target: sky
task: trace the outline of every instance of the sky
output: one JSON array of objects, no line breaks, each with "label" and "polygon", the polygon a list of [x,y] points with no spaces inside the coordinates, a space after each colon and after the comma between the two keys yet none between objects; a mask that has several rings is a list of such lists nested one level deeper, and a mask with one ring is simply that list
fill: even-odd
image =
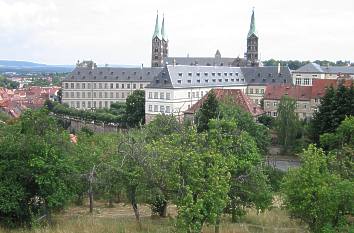
[{"label": "sky", "polygon": [[169,56],[213,56],[218,48],[223,57],[242,57],[246,49],[246,38],[249,27],[252,8],[255,7],[256,25],[260,37],[259,42],[260,58],[264,60],[272,58],[286,60],[349,60],[354,61],[354,0],[214,0],[68,0],[0,0],[0,60],[21,60],[52,64],[74,65],[77,60],[92,60],[99,64],[140,65],[150,66],[151,44],[157,10],[160,14],[160,20],[164,12],[167,35],[169,39]]}]

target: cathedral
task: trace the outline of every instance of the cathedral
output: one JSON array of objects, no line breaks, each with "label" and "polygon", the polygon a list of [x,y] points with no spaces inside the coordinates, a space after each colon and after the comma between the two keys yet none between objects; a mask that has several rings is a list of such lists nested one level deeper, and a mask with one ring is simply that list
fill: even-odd
[{"label": "cathedral", "polygon": [[236,57],[238,58],[232,58],[222,57],[220,52],[221,51],[217,50],[214,57],[168,57],[168,46],[169,42],[166,34],[165,25],[165,20],[163,16],[161,28],[159,22],[159,15],[157,14],[154,33],[152,39],[152,48],[151,67],[162,67],[167,64],[180,65],[207,66],[219,66],[242,67],[256,67],[260,66],[259,56],[258,51],[258,39],[259,39],[255,23],[255,15],[253,9],[249,31],[247,37],[247,50],[245,54],[244,58]]}]

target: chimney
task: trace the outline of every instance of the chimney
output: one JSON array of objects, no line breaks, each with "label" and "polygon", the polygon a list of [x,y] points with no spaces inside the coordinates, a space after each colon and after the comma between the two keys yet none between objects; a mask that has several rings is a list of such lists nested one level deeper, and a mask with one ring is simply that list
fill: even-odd
[{"label": "chimney", "polygon": [[141,65],[141,69],[145,68],[144,67],[143,62]]},{"label": "chimney", "polygon": [[280,62],[278,64],[278,76],[280,73],[281,69]]}]

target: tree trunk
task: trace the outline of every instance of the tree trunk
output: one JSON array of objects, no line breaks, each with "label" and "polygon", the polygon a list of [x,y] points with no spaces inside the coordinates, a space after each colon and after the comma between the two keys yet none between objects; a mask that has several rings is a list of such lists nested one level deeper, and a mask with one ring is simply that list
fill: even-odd
[{"label": "tree trunk", "polygon": [[92,189],[91,189],[88,194],[89,194],[89,211],[92,215],[93,211],[93,194]]},{"label": "tree trunk", "polygon": [[113,208],[114,207],[113,203],[113,199],[111,196],[108,201],[109,201],[109,205],[108,206],[109,208]]},{"label": "tree trunk", "polygon": [[220,231],[220,215],[218,215],[216,221],[214,232],[215,233],[219,233]]},{"label": "tree trunk", "polygon": [[130,187],[128,193],[129,198],[134,212],[135,216],[136,219],[140,229],[142,229],[142,227],[140,219],[140,215],[137,202],[136,197],[136,187]]},{"label": "tree trunk", "polygon": [[236,209],[235,202],[233,199],[231,202],[231,211],[232,219],[232,223],[236,223],[238,220],[237,211]]},{"label": "tree trunk", "polygon": [[51,211],[48,207],[48,205],[46,201],[45,200],[45,204],[44,206],[45,210],[45,214],[48,225],[52,225],[52,222]]},{"label": "tree trunk", "polygon": [[167,209],[168,205],[167,201],[163,201],[163,204],[161,210],[159,214],[160,217],[165,218],[167,217]]}]

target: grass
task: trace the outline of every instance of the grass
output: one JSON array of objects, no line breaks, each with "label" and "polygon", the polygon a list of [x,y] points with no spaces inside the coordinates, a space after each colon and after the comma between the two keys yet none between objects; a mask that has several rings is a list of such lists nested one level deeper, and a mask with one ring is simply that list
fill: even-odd
[{"label": "grass", "polygon": [[[55,225],[48,227],[38,228],[30,230],[26,229],[6,230],[0,228],[0,233],[170,233],[175,232],[174,223],[175,225],[175,218],[171,217],[163,219],[150,217],[150,211],[148,206],[141,206],[141,217],[142,229],[140,229],[132,213],[133,213],[129,205],[120,204],[115,206],[115,208],[106,208],[104,204],[100,204],[96,207],[94,215],[89,215],[86,208],[78,207],[72,207],[64,212],[54,216]],[[249,210],[242,222],[238,223],[231,223],[229,216],[224,216],[220,229],[220,233],[298,233],[307,232],[304,227],[297,222],[289,219],[285,211],[278,208],[275,208],[264,213],[257,214],[255,210]],[[203,233],[214,233],[214,226],[204,226]],[[173,215],[176,213],[173,207],[168,210]]]}]

